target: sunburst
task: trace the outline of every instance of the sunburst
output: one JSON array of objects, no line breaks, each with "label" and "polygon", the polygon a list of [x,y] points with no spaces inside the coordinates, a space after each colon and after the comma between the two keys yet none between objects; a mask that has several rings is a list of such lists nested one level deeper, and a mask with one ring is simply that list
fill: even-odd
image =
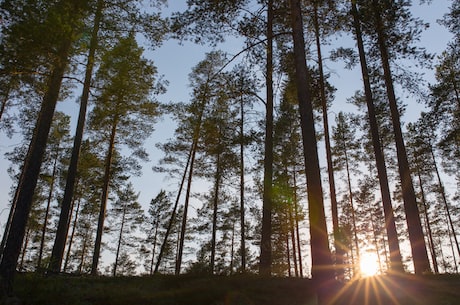
[{"label": "sunburst", "polygon": [[379,273],[379,269],[378,258],[376,254],[372,252],[366,252],[360,259],[360,271],[362,276],[364,277],[368,277],[377,275]]}]

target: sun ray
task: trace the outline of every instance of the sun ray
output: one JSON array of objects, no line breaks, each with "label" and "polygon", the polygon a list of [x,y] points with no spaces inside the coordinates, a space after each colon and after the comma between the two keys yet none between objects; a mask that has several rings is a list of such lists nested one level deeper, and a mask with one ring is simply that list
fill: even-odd
[{"label": "sun ray", "polygon": [[379,274],[380,270],[376,253],[372,252],[367,252],[361,257],[360,262],[360,272],[362,277],[370,277]]}]

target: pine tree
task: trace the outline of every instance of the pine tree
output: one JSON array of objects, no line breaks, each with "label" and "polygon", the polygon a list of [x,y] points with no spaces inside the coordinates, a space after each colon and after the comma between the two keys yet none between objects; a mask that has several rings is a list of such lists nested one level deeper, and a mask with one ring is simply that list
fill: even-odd
[{"label": "pine tree", "polygon": [[372,143],[379,180],[380,185],[380,189],[385,218],[385,225],[388,237],[390,257],[390,270],[398,272],[403,271],[402,258],[400,252],[398,237],[394,216],[389,187],[388,176],[384,156],[382,149],[381,138],[376,115],[377,115],[374,98],[370,81],[370,75],[367,62],[366,52],[365,52],[359,12],[355,1],[351,1],[351,13],[353,17],[353,27],[355,32],[364,84],[365,99],[368,111],[368,117]]},{"label": "pine tree", "polygon": [[97,273],[107,202],[109,194],[109,187],[113,173],[112,167],[117,149],[121,144],[134,150],[134,156],[145,159],[147,156],[141,145],[143,140],[150,135],[153,130],[154,119],[158,115],[157,106],[152,95],[156,85],[155,80],[156,70],[152,63],[142,57],[143,49],[138,47],[133,34],[125,38],[121,38],[116,46],[104,54],[101,65],[96,76],[96,81],[98,85],[97,103],[90,117],[90,127],[106,145],[103,185],[97,232],[93,258],[92,275]]},{"label": "pine tree", "polygon": [[136,237],[139,227],[144,222],[144,213],[138,201],[139,193],[136,194],[131,183],[128,184],[117,190],[118,199],[115,203],[111,211],[114,218],[117,218],[112,225],[115,228],[120,228],[114,232],[116,236],[116,245],[115,260],[113,264],[112,276],[123,275],[127,275],[122,270],[118,270],[126,259],[123,259],[123,255],[127,255],[131,254],[133,249],[138,248],[139,238]]},{"label": "pine tree", "polygon": [[[40,5],[34,2],[32,8],[47,17],[34,24],[26,24],[31,20],[17,20],[11,23],[10,31],[8,35],[19,29],[34,28],[34,30],[41,31],[41,35],[32,35],[30,42],[35,49],[49,50],[53,55],[50,61],[51,65],[50,71],[37,122],[34,134],[29,146],[29,150],[22,171],[21,180],[18,185],[18,193],[13,205],[14,213],[12,218],[8,236],[0,265],[0,272],[2,279],[2,284],[5,288],[6,293],[10,294],[12,290],[12,283],[21,245],[25,234],[25,229],[33,198],[34,191],[36,186],[48,136],[50,129],[53,115],[60,92],[62,80],[70,58],[72,44],[76,38],[77,29],[86,11],[86,1],[78,1],[62,0],[47,7],[45,6],[43,11],[39,11]],[[22,46],[18,46],[16,50],[24,50]],[[51,42],[43,38],[49,37]],[[11,6],[9,2],[3,4]],[[36,59],[29,58],[29,62]]]},{"label": "pine tree", "polygon": [[163,231],[166,225],[166,221],[169,217],[169,211],[171,204],[170,198],[169,197],[164,190],[161,190],[155,198],[151,200],[148,211],[148,215],[146,219],[146,225],[145,229],[147,237],[145,241],[147,245],[145,246],[151,249],[146,248],[145,251],[149,256],[145,264],[146,271],[151,275],[153,274],[155,264],[155,260],[157,257],[161,239],[165,235]]},{"label": "pine tree", "polygon": [[299,111],[300,116],[305,163],[305,171],[307,179],[308,200],[310,227],[310,235],[312,262],[312,277],[319,283],[318,292],[320,303],[327,303],[328,295],[330,292],[325,285],[334,280],[335,276],[332,266],[332,259],[329,244],[326,223],[322,188],[314,123],[312,101],[312,97],[309,87],[311,80],[306,66],[305,43],[303,33],[302,13],[301,8],[300,1],[296,0],[290,0],[290,6],[294,48],[294,59],[296,75],[296,83],[298,95]]}]

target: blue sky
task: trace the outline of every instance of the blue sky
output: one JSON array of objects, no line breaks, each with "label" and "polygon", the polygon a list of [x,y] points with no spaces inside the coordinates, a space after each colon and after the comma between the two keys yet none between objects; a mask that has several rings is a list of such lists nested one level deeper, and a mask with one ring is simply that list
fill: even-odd
[{"label": "blue sky", "polygon": [[[186,42],[181,45],[176,41],[166,41],[159,49],[146,52],[146,57],[153,60],[159,71],[169,81],[168,92],[159,98],[162,102],[171,101],[187,101],[190,96],[190,89],[188,85],[188,75],[193,67],[204,58],[205,52],[209,52],[211,48]],[[164,141],[173,135],[173,124],[168,120],[159,121],[153,134],[145,146],[151,155],[151,162],[144,165],[142,177],[133,178],[132,181],[137,191],[141,191],[140,201],[146,208],[150,201],[162,188],[173,189],[177,185],[177,181],[166,181],[161,177],[153,173],[151,168],[162,155],[154,147],[155,143]],[[413,14],[429,22],[431,26],[423,35],[420,44],[424,46],[431,52],[438,54],[444,50],[447,42],[450,38],[450,33],[436,22],[448,9],[450,1],[444,0],[437,0],[434,5],[414,7]],[[337,87],[336,98],[332,111],[336,112],[345,109],[350,109],[350,105],[346,104],[346,99],[352,95],[356,90],[360,90],[362,86],[359,70],[348,71],[343,69],[343,64],[335,64],[328,62],[325,67],[331,74],[330,82]],[[9,139],[1,132],[0,140],[0,227],[3,228],[8,213],[9,195],[11,183],[7,173],[8,164],[3,157],[4,153],[10,150],[20,142],[17,138]],[[412,99],[408,99],[404,102],[409,105],[408,108],[417,110],[409,112],[410,117],[406,117],[404,121],[415,120],[422,106]],[[231,54],[234,54],[244,48],[236,39],[231,42],[224,44],[221,49]],[[76,105],[73,98],[60,104],[58,108],[75,114]],[[175,11],[185,7],[185,1],[173,0],[169,6],[169,11]],[[426,71],[427,81],[434,82],[433,71]],[[353,48],[354,42],[347,42]],[[72,119],[76,121],[76,114]]]}]

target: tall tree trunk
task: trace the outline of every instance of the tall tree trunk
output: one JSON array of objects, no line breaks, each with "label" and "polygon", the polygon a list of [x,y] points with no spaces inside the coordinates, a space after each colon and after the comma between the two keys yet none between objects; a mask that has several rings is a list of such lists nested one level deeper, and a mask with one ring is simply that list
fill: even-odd
[{"label": "tall tree trunk", "polygon": [[53,65],[53,69],[49,78],[47,86],[47,90],[43,99],[37,122],[29,148],[29,152],[24,164],[21,174],[23,178],[18,186],[18,194],[9,232],[0,265],[0,275],[3,287],[7,295],[11,295],[14,275],[22,243],[24,238],[28,217],[31,209],[33,197],[38,178],[43,157],[45,150],[54,112],[59,95],[62,81],[69,59],[69,55],[72,43],[71,34],[64,39],[58,49],[57,57]]},{"label": "tall tree trunk", "polygon": [[55,178],[57,170],[57,161],[58,157],[59,147],[58,147],[55,154],[54,159],[51,179],[50,184],[45,212],[40,243],[38,259],[37,264],[37,269],[40,270],[44,247],[46,234],[49,215],[50,207],[53,195],[54,190]]},{"label": "tall tree trunk", "polygon": [[241,98],[240,111],[240,116],[241,120],[240,125],[240,223],[241,227],[240,231],[241,239],[241,272],[245,274],[246,268],[246,243],[245,238],[246,240],[245,223],[245,171],[244,148],[244,125],[245,121],[244,110],[244,100],[245,99]]},{"label": "tall tree trunk", "polygon": [[221,176],[221,168],[220,153],[218,153],[216,161],[216,171],[214,179],[214,190],[213,207],[212,230],[211,247],[210,270],[211,274],[213,274],[215,265],[216,245],[217,228],[218,208],[219,195]]},{"label": "tall tree trunk", "polygon": [[[449,239],[452,255],[453,262],[455,270],[455,273],[458,273],[457,259],[456,259],[454,247],[452,239],[452,234],[449,226],[447,227],[447,231],[449,238]],[[449,222],[448,218],[447,221]],[[447,218],[447,215],[446,216]]]},{"label": "tall tree trunk", "polygon": [[446,261],[442,245],[442,243],[441,239],[438,235],[438,242],[437,240],[439,247],[439,251],[441,255],[442,265],[445,273],[447,273],[446,266]]},{"label": "tall tree trunk", "polygon": [[355,273],[354,275],[357,276],[356,271],[360,272],[359,271],[360,265],[360,259],[359,242],[357,234],[356,220],[354,204],[354,200],[351,182],[351,178],[349,165],[349,161],[347,151],[345,147],[345,151],[344,153],[346,168],[347,176],[347,180],[349,196],[349,204],[350,206],[353,230],[354,244],[356,251],[356,261],[354,261],[354,264],[353,269]]},{"label": "tall tree trunk", "polygon": [[187,221],[188,208],[191,194],[191,189],[193,174],[196,153],[198,148],[199,136],[200,131],[201,127],[201,115],[199,125],[196,130],[195,133],[192,145],[190,164],[188,175],[187,187],[186,192],[182,222],[180,233],[179,243],[175,269],[175,273],[176,275],[180,274],[183,253],[183,249],[184,245]]},{"label": "tall tree trunk", "polygon": [[77,125],[67,177],[58,225],[50,261],[49,266],[49,272],[54,273],[59,273],[61,268],[70,220],[70,208],[74,192],[77,173],[78,162],[85,124],[87,107],[88,103],[92,75],[95,59],[95,54],[98,43],[98,34],[102,16],[102,12],[104,4],[104,0],[98,0],[95,15],[86,67],[85,75]]},{"label": "tall tree trunk", "polygon": [[231,245],[230,256],[231,254],[230,261],[230,275],[234,274],[233,273],[234,267],[234,256],[235,238],[235,224],[233,221],[232,228]]},{"label": "tall tree trunk", "polygon": [[86,232],[85,237],[83,241],[80,258],[80,263],[78,267],[78,274],[82,274],[83,269],[85,261],[87,249],[88,239],[89,232]]},{"label": "tall tree trunk", "polygon": [[296,234],[297,247],[298,255],[299,267],[300,277],[303,278],[303,270],[302,257],[302,253],[300,239],[299,217],[298,210],[297,189],[297,186],[296,169],[294,164],[293,178],[294,190],[293,189],[294,195],[294,214],[295,218]]},{"label": "tall tree trunk", "polygon": [[381,145],[378,125],[376,117],[376,112],[373,100],[369,74],[367,64],[358,12],[356,5],[355,0],[351,0],[352,6],[352,13],[354,22],[354,26],[359,54],[364,86],[365,97],[368,111],[368,116],[373,147],[378,175],[383,207],[384,211],[386,232],[388,237],[388,245],[390,253],[390,261],[389,270],[395,272],[404,272],[400,250],[394,215],[393,211],[386,167]]},{"label": "tall tree trunk", "polygon": [[156,252],[156,247],[158,234],[159,222],[158,215],[157,218],[155,225],[155,229],[154,237],[152,245],[152,256],[150,264],[150,270],[149,274],[152,275],[153,275],[154,271],[154,260]]},{"label": "tall tree trunk", "polygon": [[344,274],[343,263],[343,256],[345,251],[344,246],[340,242],[340,231],[338,213],[338,207],[336,195],[334,172],[332,158],[330,139],[327,101],[326,97],[322,55],[320,37],[320,32],[318,12],[318,5],[317,1],[314,1],[314,24],[318,61],[319,77],[320,93],[321,101],[324,132],[324,137],[326,153],[328,177],[332,219],[335,254],[335,264],[337,276],[342,279]]},{"label": "tall tree trunk", "polygon": [[[63,272],[65,273],[67,270],[68,265],[70,258],[71,251],[74,237],[78,221],[79,212],[80,208],[81,198],[79,198],[77,202],[77,205],[73,222],[72,229],[67,248],[67,251],[64,263]],[[72,214],[72,212],[75,200],[74,199],[72,205],[71,209],[70,214]]]},{"label": "tall tree trunk", "polygon": [[299,277],[298,265],[297,258],[296,246],[295,229],[295,224],[293,214],[293,209],[292,204],[294,203],[290,203],[289,208],[289,233],[291,238],[292,250],[293,265],[294,264],[295,277]]},{"label": "tall tree trunk", "polygon": [[432,148],[430,148],[430,151],[433,162],[434,167],[436,174],[437,177],[439,190],[441,194],[446,211],[448,219],[448,221],[452,231],[456,247],[457,253],[460,259],[460,248],[459,243],[457,238],[457,234],[453,224],[453,221],[451,216],[450,209],[448,204],[446,195],[444,187],[441,179],[436,160],[434,153]]},{"label": "tall tree trunk", "polygon": [[194,166],[196,154],[198,149],[198,145],[201,131],[204,112],[207,102],[207,97],[209,89],[209,83],[210,79],[208,77],[204,90],[204,100],[201,101],[201,108],[198,115],[196,126],[194,126],[193,136],[189,160],[190,164],[188,176],[186,195],[184,204],[184,208],[181,228],[180,233],[179,243],[175,268],[175,273],[177,276],[180,272],[182,261],[184,243],[186,230],[188,209],[191,192],[191,188],[193,176]]},{"label": "tall tree trunk", "polygon": [[263,276],[271,276],[272,252],[271,238],[272,230],[272,204],[273,164],[273,104],[274,100],[273,91],[273,7],[273,0],[268,0],[267,9],[267,27],[266,72],[266,108],[264,162],[263,195],[262,220],[259,273]]},{"label": "tall tree trunk", "polygon": [[430,270],[430,266],[418,208],[409,165],[401,128],[400,116],[394,91],[392,75],[390,67],[388,50],[386,44],[386,35],[384,31],[384,25],[381,16],[381,12],[378,1],[373,0],[373,4],[375,12],[374,18],[376,26],[377,36],[377,41],[380,53],[385,82],[392,120],[393,130],[395,138],[398,163],[398,167],[401,183],[402,193],[410,242],[415,272],[417,274],[422,274]]},{"label": "tall tree trunk", "polygon": [[167,242],[175,220],[177,208],[185,181],[189,169],[190,161],[191,161],[194,147],[194,145],[192,144],[189,152],[186,165],[184,169],[183,175],[181,181],[171,216],[165,234],[155,266],[154,273],[155,274],[158,272],[164,252],[166,248]]},{"label": "tall tree trunk", "polygon": [[290,252],[289,241],[289,231],[286,231],[285,238],[286,253],[287,265],[288,273],[288,277],[292,277],[291,264]]},{"label": "tall tree trunk", "polygon": [[115,277],[116,275],[118,264],[121,247],[123,235],[123,233],[125,222],[126,211],[126,207],[124,205],[123,209],[121,225],[120,227],[118,239],[114,265],[113,270],[113,276]]},{"label": "tall tree trunk", "polygon": [[184,208],[181,228],[180,233],[179,243],[175,269],[175,273],[176,275],[180,274],[181,264],[182,262],[183,250],[185,238],[187,219],[188,209],[191,191],[192,178],[193,174],[193,170],[198,139],[193,143],[193,148],[188,176],[187,188],[186,192],[186,196],[184,204]]},{"label": "tall tree trunk", "polygon": [[310,235],[312,266],[312,278],[318,285],[318,296],[320,305],[328,302],[328,298],[332,292],[327,284],[333,282],[335,277],[328,237],[324,207],[320,170],[317,148],[316,136],[314,124],[312,101],[311,93],[309,88],[310,80],[306,65],[305,44],[303,33],[302,13],[299,0],[291,0],[291,17],[293,34],[295,67],[296,73],[296,81],[298,96],[300,120],[302,134],[305,163],[305,168],[307,183],[309,215],[310,225]]},{"label": "tall tree trunk", "polygon": [[117,116],[112,123],[110,138],[106,156],[102,192],[98,223],[95,242],[94,247],[92,263],[91,271],[91,275],[97,275],[98,271],[98,266],[100,255],[103,231],[104,231],[104,223],[106,215],[107,204],[109,193],[109,188],[111,177],[111,171],[113,155],[115,147],[115,140],[117,128],[118,120]]},{"label": "tall tree trunk", "polygon": [[421,176],[420,170],[418,168],[417,173],[418,179],[421,195],[421,200],[423,204],[424,210],[423,208],[423,212],[425,220],[425,226],[428,233],[429,243],[432,261],[433,263],[434,271],[437,275],[439,272],[438,264],[437,260],[435,247],[434,243],[433,238],[430,221],[428,214],[428,205],[427,205],[425,193]]}]

